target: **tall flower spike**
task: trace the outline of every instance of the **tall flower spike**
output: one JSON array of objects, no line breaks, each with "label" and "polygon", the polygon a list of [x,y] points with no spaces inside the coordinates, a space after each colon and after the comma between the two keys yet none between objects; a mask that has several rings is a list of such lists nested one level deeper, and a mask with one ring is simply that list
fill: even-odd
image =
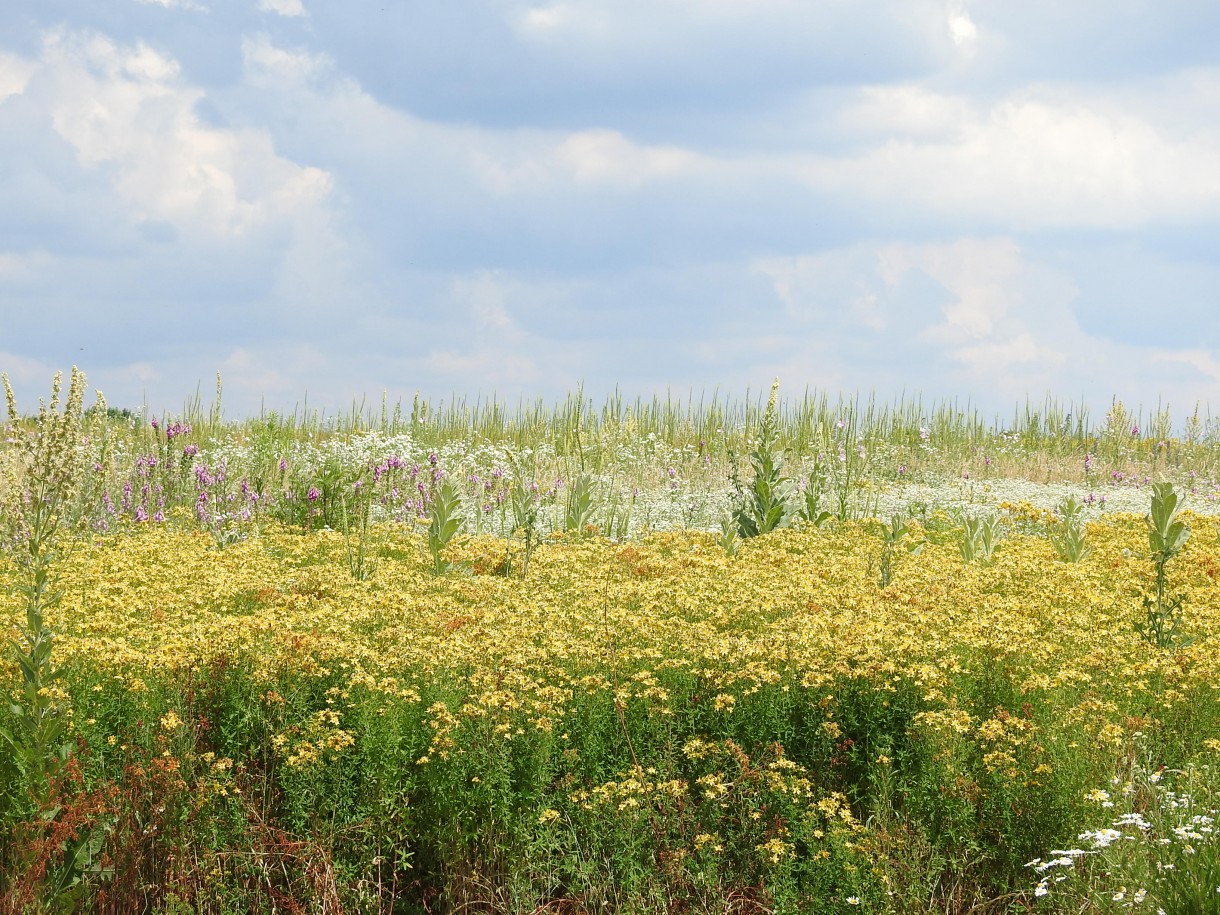
[{"label": "tall flower spike", "polygon": [[10,422],[16,424],[19,419],[15,395],[8,377],[6,373],[0,373],[0,381],[3,385],[5,394],[7,410]]},{"label": "tall flower spike", "polygon": [[761,441],[768,446],[772,445],[777,432],[777,411],[780,382],[777,376],[773,382],[763,419],[760,434]]}]

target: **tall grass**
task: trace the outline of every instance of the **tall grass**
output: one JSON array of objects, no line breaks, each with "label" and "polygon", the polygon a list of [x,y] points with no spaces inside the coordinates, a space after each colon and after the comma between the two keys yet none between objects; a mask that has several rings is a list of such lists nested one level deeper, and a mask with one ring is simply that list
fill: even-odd
[{"label": "tall grass", "polygon": [[[201,516],[219,541],[231,536],[227,522],[267,514],[316,527],[344,526],[340,509],[347,487],[389,457],[409,464],[432,460],[465,486],[463,501],[472,530],[494,529],[508,481],[490,487],[490,477],[513,466],[515,455],[530,454],[531,484],[540,495],[539,521],[545,529],[563,529],[573,486],[580,480],[597,495],[587,522],[619,536],[660,527],[715,528],[731,501],[732,456],[753,454],[762,433],[767,404],[762,395],[731,396],[721,392],[629,398],[617,391],[598,402],[578,389],[557,401],[454,397],[434,403],[418,395],[409,402],[355,402],[348,410],[329,415],[306,404],[290,413],[266,411],[245,419],[226,420],[220,380],[210,401],[197,392],[178,414],[153,416],[142,410],[109,409],[107,422],[80,455],[85,522],[104,529],[113,514],[163,518],[177,505]],[[771,446],[792,479],[790,510],[796,515],[838,518],[888,517],[895,511],[919,514],[926,494],[881,498],[916,484],[958,490],[958,501],[969,503],[999,480],[1073,485],[1073,494],[1089,506],[1105,503],[1115,486],[1172,481],[1194,496],[1220,501],[1220,421],[1196,410],[1176,426],[1167,408],[1129,410],[1118,400],[1096,421],[1085,406],[1052,398],[1016,405],[1010,414],[987,416],[968,401],[848,395],[809,390],[777,400]],[[407,500],[392,473],[373,514],[405,520],[429,514],[429,491]],[[10,449],[0,445],[0,492],[9,485]]]},{"label": "tall grass", "polygon": [[[1009,415],[988,415],[966,400],[931,400],[901,394],[893,399],[807,390],[795,397],[782,397],[778,405],[778,444],[795,458],[807,458],[832,451],[843,441],[919,456],[925,469],[951,472],[990,448],[1003,470],[1037,477],[1049,471],[1083,476],[1083,456],[1090,453],[1105,467],[1152,466],[1212,475],[1220,457],[1220,420],[1197,409],[1176,425],[1167,407],[1127,409],[1119,401],[1097,422],[1085,404],[1049,397],[1016,405]],[[209,404],[197,395],[186,403],[180,416],[205,440],[273,435],[278,441],[318,441],[373,432],[389,436],[409,434],[423,447],[437,448],[452,443],[481,442],[519,448],[547,445],[559,456],[576,457],[581,450],[596,469],[608,462],[617,446],[654,441],[673,448],[700,447],[722,462],[730,449],[743,454],[760,427],[767,406],[765,393],[735,397],[718,391],[628,399],[616,391],[599,402],[577,390],[554,402],[520,399],[514,405],[493,397],[455,395],[435,403],[417,395],[410,404],[354,402],[349,410],[330,414],[304,405],[289,413],[265,411],[244,420],[225,421],[220,406],[219,396]]]}]

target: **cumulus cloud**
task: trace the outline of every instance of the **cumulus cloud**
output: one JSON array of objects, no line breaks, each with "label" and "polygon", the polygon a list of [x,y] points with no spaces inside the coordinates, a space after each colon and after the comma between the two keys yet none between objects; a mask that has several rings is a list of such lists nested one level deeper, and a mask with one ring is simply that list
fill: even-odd
[{"label": "cumulus cloud", "polygon": [[19,409],[29,412],[33,409],[37,397],[44,396],[44,391],[56,371],[65,371],[64,367],[53,365],[47,361],[29,357],[20,353],[0,351],[0,370],[7,374],[14,387],[18,402]]},{"label": "cumulus cloud", "polygon": [[19,94],[23,92],[30,78],[36,70],[35,64],[16,55],[0,52],[0,103],[8,96]]},{"label": "cumulus cloud", "polygon": [[964,366],[977,379],[1047,370],[1062,364],[1067,357],[1050,342],[1063,333],[1077,331],[1069,306],[1075,291],[1052,270],[1029,260],[1013,240],[1005,237],[965,238],[946,244],[872,243],[790,258],[761,259],[754,267],[772,280],[776,294],[792,315],[812,320],[819,331],[830,327],[837,339],[848,339],[867,330],[882,336],[871,345],[898,354],[914,346],[937,359]]},{"label": "cumulus cloud", "polygon": [[276,13],[286,17],[302,17],[308,15],[300,0],[258,0],[258,10]]},{"label": "cumulus cloud", "polygon": [[834,325],[855,324],[877,331],[886,330],[887,317],[879,302],[895,282],[881,273],[881,253],[872,245],[858,245],[849,248],[790,257],[763,257],[753,261],[753,269],[769,279],[788,316],[801,324],[814,323]]},{"label": "cumulus cloud", "polygon": [[298,165],[276,154],[267,132],[256,129],[220,129],[203,124],[194,109],[204,93],[182,80],[178,62],[141,42],[125,47],[99,34],[55,32],[47,35],[40,63],[44,77],[43,97],[57,132],[74,147],[82,164],[93,167],[105,165],[114,168],[115,186],[138,220],[162,220],[186,232],[223,237],[240,236],[257,227],[291,218],[324,202],[331,189],[331,177],[319,168]]},{"label": "cumulus cloud", "polygon": [[[1067,226],[1130,228],[1172,220],[1214,220],[1220,209],[1220,136],[1213,130],[1181,131],[1157,122],[1154,102],[1148,114],[1122,105],[1117,91],[1106,97],[1068,87],[1032,86],[988,104],[912,86],[881,86],[864,89],[858,102],[841,113],[840,122],[880,137],[856,155],[812,158],[801,170],[811,186],[823,191],[837,189],[866,199],[900,201],[942,216],[1035,228]],[[1177,82],[1193,103],[1192,123],[1214,123],[1220,116],[1220,102],[1209,80],[1192,73]],[[1173,96],[1173,87],[1164,84],[1156,95]]]},{"label": "cumulus cloud", "polygon": [[960,48],[972,46],[978,37],[978,27],[970,16],[964,0],[951,0],[946,6],[946,21],[950,37],[953,43]]},{"label": "cumulus cloud", "polygon": [[1012,373],[1017,368],[1036,367],[1046,369],[1052,369],[1065,363],[1068,358],[1067,354],[1037,342],[1032,333],[1026,331],[1001,342],[992,342],[963,346],[954,351],[953,358],[967,365],[980,378],[992,378]]},{"label": "cumulus cloud", "polygon": [[26,253],[6,253],[0,252],[0,278],[9,284],[16,282],[29,282],[39,278],[51,264],[53,259],[46,251],[34,251]]},{"label": "cumulus cloud", "polygon": [[[1115,394],[1136,403],[1154,390],[1181,407],[1220,396],[1220,362],[1213,352],[1185,341],[1178,348],[1117,339],[1083,329],[1076,314],[1080,291],[1056,259],[1026,249],[1008,236],[964,237],[945,243],[872,242],[795,257],[757,259],[752,266],[771,281],[775,295],[800,323],[793,333],[794,347],[829,336],[835,347],[824,351],[843,378],[871,377],[885,386],[906,385],[905,376],[937,394],[970,390],[978,403],[997,405],[1044,393],[1083,397],[1099,405]],[[800,358],[788,359],[788,372],[800,377]]]},{"label": "cumulus cloud", "polygon": [[[445,345],[433,347],[413,364],[432,378],[455,389],[464,388],[463,378],[479,377],[496,390],[523,391],[555,380],[565,369],[568,362],[552,343],[523,328],[510,312],[510,301],[520,296],[529,285],[514,277],[487,271],[455,279],[451,287],[449,299],[457,313],[462,316],[465,332]],[[544,370],[542,360],[549,360]]]},{"label": "cumulus cloud", "polygon": [[990,337],[1022,300],[1020,281],[1029,268],[1016,244],[1009,238],[980,239],[966,238],[950,244],[930,245],[903,244],[886,246],[879,251],[880,268],[890,286],[897,285],[908,271],[918,270],[951,293],[952,297],[942,308],[944,320],[928,327],[922,333],[923,339],[953,344]]},{"label": "cumulus cloud", "polygon": [[241,48],[245,75],[250,85],[273,90],[302,86],[311,78],[329,71],[332,65],[330,58],[324,54],[284,48],[276,45],[266,34],[242,37]]},{"label": "cumulus cloud", "polygon": [[636,186],[651,178],[663,178],[677,176],[695,167],[701,159],[691,151],[675,147],[642,146],[629,141],[619,132],[608,130],[596,130],[575,133],[562,140],[556,151],[556,159],[572,176],[578,184],[607,182],[615,185]]},{"label": "cumulus cloud", "polygon": [[964,43],[971,21],[963,9],[949,15],[942,0],[863,0],[849,5],[777,0],[560,0],[556,2],[510,4],[506,16],[519,41],[550,65],[597,85],[638,85],[643,78],[667,77],[664,83],[641,90],[657,100],[664,100],[682,85],[728,85],[767,97],[796,86],[835,83],[835,72],[872,73],[876,78],[927,72],[936,61],[959,56],[951,34]]},{"label": "cumulus cloud", "polygon": [[207,11],[207,6],[195,0],[136,0],[142,4],[147,5],[160,6],[167,9],[181,9],[195,11]]}]

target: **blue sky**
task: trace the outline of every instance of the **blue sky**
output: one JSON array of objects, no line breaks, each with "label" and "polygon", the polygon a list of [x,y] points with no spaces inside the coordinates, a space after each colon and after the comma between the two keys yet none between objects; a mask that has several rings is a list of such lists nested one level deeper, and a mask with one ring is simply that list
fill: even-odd
[{"label": "blue sky", "polygon": [[173,409],[222,374],[227,416],[308,404],[335,410],[361,397],[561,396],[581,383],[589,394],[760,390],[777,374],[785,387],[959,399],[998,411],[1047,393],[1105,409],[1113,395],[1148,406],[1167,400],[1181,419],[1199,401],[1220,413],[1220,6],[1211,0],[577,0],[170,0],[7,0],[0,37],[0,366],[28,402],[45,392],[52,371],[78,363],[113,404]]}]

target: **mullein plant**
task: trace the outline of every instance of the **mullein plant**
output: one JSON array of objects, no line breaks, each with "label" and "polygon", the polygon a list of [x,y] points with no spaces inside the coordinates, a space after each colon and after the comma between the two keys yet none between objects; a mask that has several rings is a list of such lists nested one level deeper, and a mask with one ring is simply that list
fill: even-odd
[{"label": "mullein plant", "polygon": [[1060,560],[1065,562],[1079,563],[1091,554],[1092,548],[1087,542],[1087,536],[1082,516],[1083,504],[1074,497],[1070,496],[1060,502],[1058,507],[1059,521],[1050,531],[1050,540]]},{"label": "mullein plant", "polygon": [[444,559],[443,554],[446,547],[461,530],[464,522],[461,506],[461,497],[457,487],[448,477],[443,477],[435,487],[429,507],[428,526],[426,533],[427,547],[432,560],[433,570],[438,575],[444,574],[453,568],[453,564]]},{"label": "mullein plant", "polygon": [[594,481],[590,474],[582,472],[574,480],[569,490],[565,507],[564,526],[565,531],[579,534],[583,534],[593,521],[594,511]]},{"label": "mullein plant", "polygon": [[[41,402],[33,433],[20,437],[19,479],[4,491],[0,512],[7,544],[12,549],[19,574],[18,594],[25,608],[24,623],[16,624],[17,637],[10,642],[9,653],[20,673],[20,683],[7,703],[7,717],[0,726],[0,742],[17,779],[8,779],[17,789],[13,796],[0,797],[0,814],[10,807],[20,816],[37,814],[49,830],[61,813],[56,788],[74,751],[67,694],[56,685],[60,673],[52,659],[54,640],[46,615],[62,599],[53,570],[60,532],[70,523],[73,504],[81,485],[79,454],[82,445],[85,375],[73,366],[66,400],[61,403],[62,373],[55,374],[50,403]],[[73,830],[61,846],[63,857],[49,868],[42,886],[43,909],[54,909],[83,888],[82,877],[91,870],[106,831],[102,824]],[[15,397],[7,375],[1,375],[10,423],[16,431],[21,427]],[[0,890],[6,881],[0,875]]]},{"label": "mullein plant", "polygon": [[1002,535],[1001,519],[992,515],[982,516],[974,515],[963,517],[958,544],[963,559],[967,562],[979,562],[987,565],[992,561],[995,550]]},{"label": "mullein plant", "polygon": [[505,502],[505,512],[511,512],[512,520],[510,524],[506,517],[501,521],[505,536],[505,560],[502,573],[509,578],[515,571],[514,560],[513,540],[519,536],[523,543],[520,568],[521,577],[527,577],[532,552],[541,540],[539,499],[536,479],[537,465],[537,456],[532,450],[526,449],[508,457],[512,470],[512,479]]},{"label": "mullein plant", "polygon": [[793,486],[792,481],[783,474],[783,455],[778,446],[778,423],[777,414],[779,383],[778,377],[773,383],[761,424],[757,443],[749,458],[754,474],[753,479],[748,486],[740,480],[735,459],[733,457],[732,483],[735,493],[735,504],[731,511],[731,519],[740,538],[755,537],[787,526],[793,518],[788,502]]},{"label": "mullein plant", "polygon": [[1167,569],[1168,562],[1182,551],[1191,533],[1188,525],[1179,518],[1180,499],[1170,482],[1153,484],[1150,513],[1145,517],[1151,557],[1154,564],[1155,581],[1153,594],[1143,597],[1144,617],[1135,623],[1135,629],[1148,643],[1160,649],[1178,649],[1188,647],[1196,639],[1182,630],[1184,594],[1171,596],[1168,592]]}]

